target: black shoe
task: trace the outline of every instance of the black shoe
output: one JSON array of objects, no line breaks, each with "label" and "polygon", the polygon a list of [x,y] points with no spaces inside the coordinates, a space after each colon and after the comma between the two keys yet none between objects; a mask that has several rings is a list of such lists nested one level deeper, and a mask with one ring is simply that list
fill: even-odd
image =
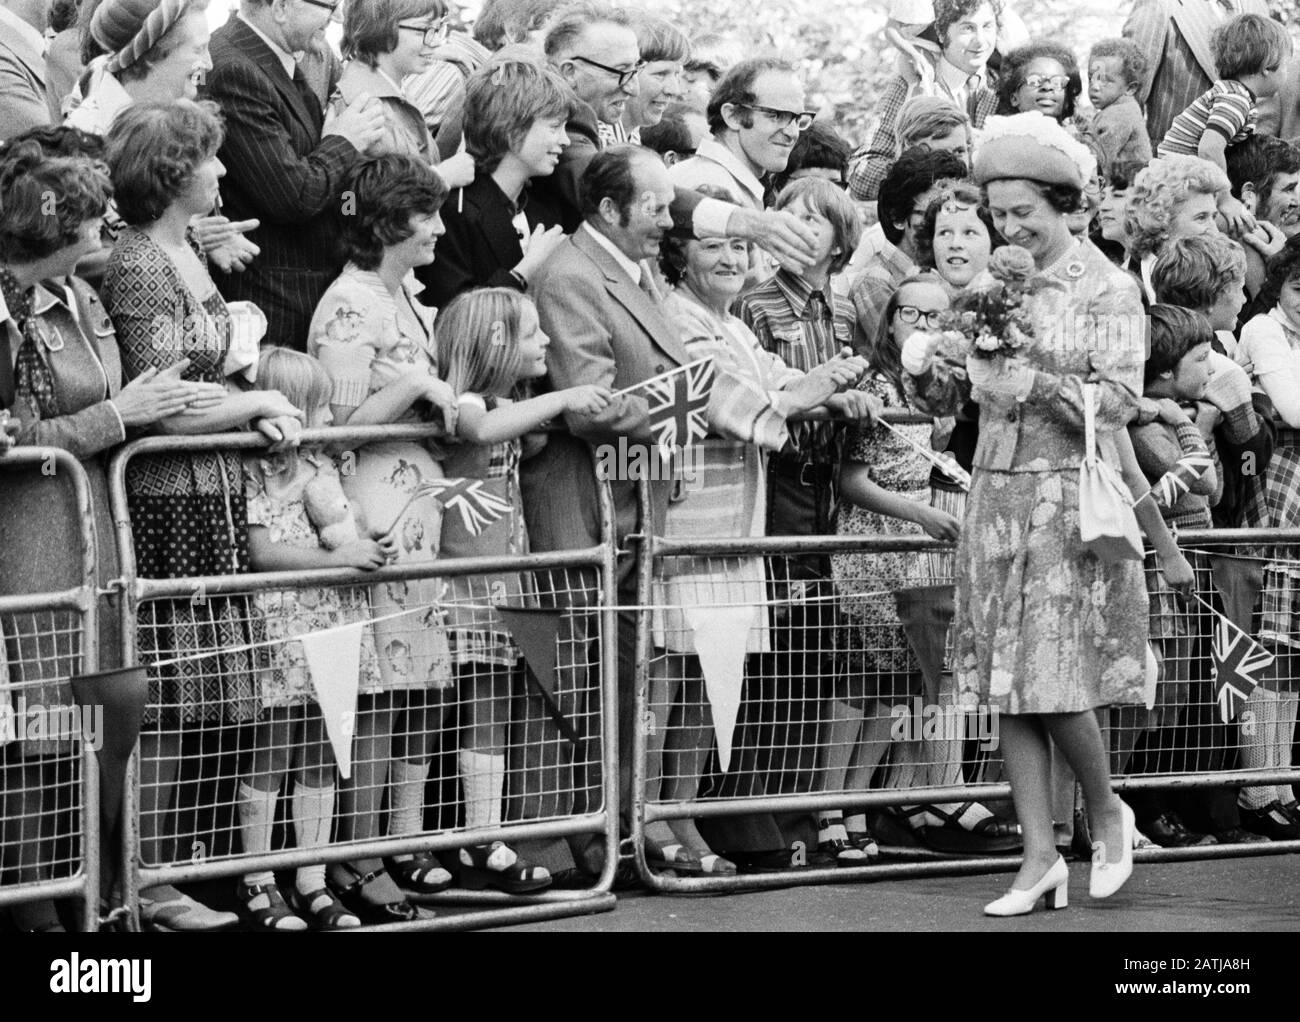
[{"label": "black shoe", "polygon": [[1242,827],[1234,827],[1215,832],[1215,838],[1219,844],[1235,844],[1266,843],[1270,840],[1264,835],[1247,830]]},{"label": "black shoe", "polygon": [[766,852],[748,853],[736,853],[727,855],[737,866],[740,873],[757,874],[785,872],[795,868],[792,864],[792,854],[790,849],[784,848]]},{"label": "black shoe", "polygon": [[1250,809],[1239,806],[1239,811],[1242,827],[1275,841],[1300,840],[1300,822],[1294,819],[1280,801],[1275,800],[1261,809]]},{"label": "black shoe", "polygon": [[1214,836],[1207,834],[1201,834],[1190,831],[1176,813],[1166,812],[1152,820],[1144,823],[1140,828],[1143,833],[1154,842],[1162,847],[1177,848],[1203,846],[1217,843]]}]

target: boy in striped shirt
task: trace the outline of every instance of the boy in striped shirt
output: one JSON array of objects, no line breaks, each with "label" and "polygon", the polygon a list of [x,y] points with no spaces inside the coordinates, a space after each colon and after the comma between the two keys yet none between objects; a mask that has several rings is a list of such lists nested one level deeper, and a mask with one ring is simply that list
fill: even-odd
[{"label": "boy in striped shirt", "polygon": [[1176,154],[1198,156],[1214,163],[1226,172],[1225,150],[1228,146],[1243,141],[1256,130],[1257,100],[1274,96],[1282,85],[1281,65],[1291,52],[1290,38],[1281,23],[1259,15],[1243,14],[1230,19],[1213,32],[1211,45],[1219,80],[1176,117],[1158,148],[1158,157]]}]

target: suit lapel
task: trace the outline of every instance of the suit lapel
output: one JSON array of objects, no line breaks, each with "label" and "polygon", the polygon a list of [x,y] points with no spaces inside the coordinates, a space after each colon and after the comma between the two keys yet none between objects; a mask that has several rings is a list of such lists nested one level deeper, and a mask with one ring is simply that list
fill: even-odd
[{"label": "suit lapel", "polygon": [[1210,37],[1218,22],[1207,9],[1207,0],[1175,0],[1173,11],[1173,19],[1188,46],[1201,68],[1211,81],[1217,80],[1218,76],[1210,44]]},{"label": "suit lapel", "polygon": [[286,72],[279,58],[254,30],[237,17],[232,18],[231,40],[255,63],[259,66],[273,84],[294,116],[308,133],[314,143],[318,141],[321,124],[317,118],[313,117],[296,85]]},{"label": "suit lapel", "polygon": [[595,263],[604,275],[607,291],[638,323],[660,349],[680,365],[688,364],[690,359],[678,332],[672,325],[662,308],[654,303],[647,294],[636,285],[606,251],[588,236],[585,230],[580,228],[573,237],[574,244]]}]

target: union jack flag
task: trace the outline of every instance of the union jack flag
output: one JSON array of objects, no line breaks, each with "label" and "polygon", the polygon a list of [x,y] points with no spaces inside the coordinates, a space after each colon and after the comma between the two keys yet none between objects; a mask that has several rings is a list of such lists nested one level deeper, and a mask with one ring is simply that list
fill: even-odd
[{"label": "union jack flag", "polygon": [[1225,616],[1218,615],[1212,645],[1212,661],[1218,684],[1217,696],[1222,722],[1227,723],[1236,718],[1250,693],[1258,684],[1255,674],[1274,663],[1275,656],[1252,639]]},{"label": "union jack flag", "polygon": [[659,447],[669,453],[675,448],[685,448],[707,436],[709,429],[707,410],[714,379],[714,370],[711,358],[692,363],[663,378],[650,381],[645,385],[649,406],[649,425]]},{"label": "union jack flag", "polygon": [[466,530],[472,535],[477,536],[488,526],[500,520],[511,511],[511,504],[502,498],[484,490],[482,480],[462,478],[444,478],[422,482],[416,489],[412,497],[430,496],[442,506],[445,512],[457,511]]}]

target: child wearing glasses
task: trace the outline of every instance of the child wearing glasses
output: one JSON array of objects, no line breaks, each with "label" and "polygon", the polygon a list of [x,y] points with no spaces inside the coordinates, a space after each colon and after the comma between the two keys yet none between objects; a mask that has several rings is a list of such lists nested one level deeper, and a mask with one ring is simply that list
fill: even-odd
[{"label": "child wearing glasses", "polygon": [[1087,139],[1097,156],[1101,175],[1105,179],[1113,166],[1132,163],[1144,166],[1153,156],[1144,115],[1136,96],[1146,73],[1147,61],[1142,51],[1133,41],[1121,37],[1100,40],[1092,47],[1088,59],[1088,96],[1094,110],[1086,132]]},{"label": "child wearing glasses", "polygon": [[431,164],[450,190],[465,186],[474,179],[474,160],[466,153],[459,153],[442,162],[422,113],[403,89],[404,80],[429,68],[437,46],[446,40],[448,8],[443,0],[372,0],[366,3],[348,3],[344,10],[342,50],[348,61],[330,105],[336,112],[363,94],[373,97],[383,106],[385,129],[379,140],[366,149],[365,156],[376,156],[392,153],[417,156]]},{"label": "child wearing glasses", "polygon": [[1244,14],[1230,19],[1216,29],[1211,39],[1211,47],[1219,80],[1174,119],[1158,148],[1158,156],[1181,155],[1197,156],[1213,163],[1226,173],[1225,152],[1228,146],[1241,142],[1256,132],[1257,101],[1275,96],[1283,82],[1281,63],[1291,54],[1292,46],[1287,30],[1279,23],[1260,15]]}]

